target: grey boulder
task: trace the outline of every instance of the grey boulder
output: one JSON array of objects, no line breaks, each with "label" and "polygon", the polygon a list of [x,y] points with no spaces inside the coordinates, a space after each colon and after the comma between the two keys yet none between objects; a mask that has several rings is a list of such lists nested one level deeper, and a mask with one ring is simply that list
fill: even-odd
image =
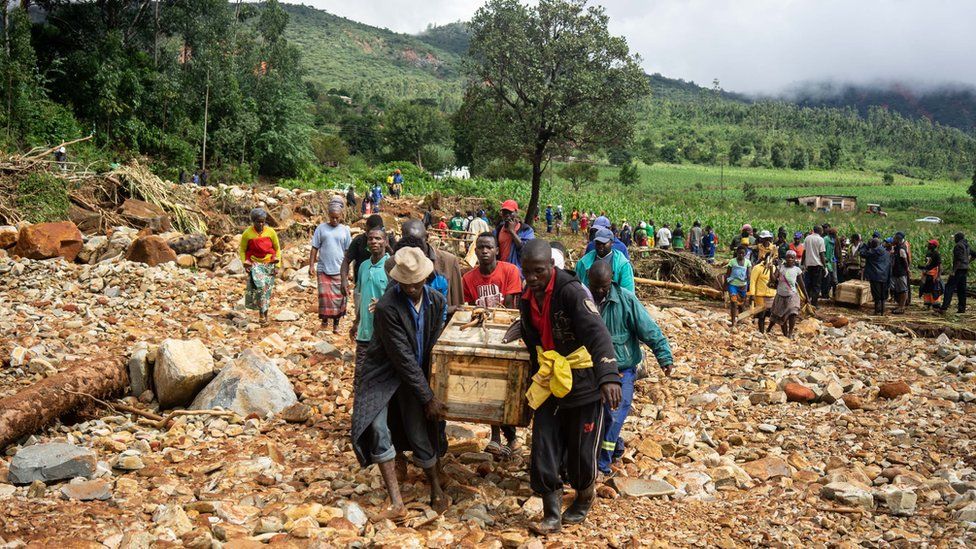
[{"label": "grey boulder", "polygon": [[37,481],[48,482],[79,477],[91,478],[94,474],[96,469],[96,456],[91,450],[64,443],[48,443],[28,446],[20,449],[13,458],[9,468],[8,479],[11,483],[25,485]]},{"label": "grey boulder", "polygon": [[269,358],[259,351],[249,349],[244,351],[233,363],[227,366],[199,393],[190,406],[191,409],[212,409],[218,407],[233,411],[242,416],[255,413],[261,416],[278,413],[297,402],[297,397],[293,387],[287,377]]}]

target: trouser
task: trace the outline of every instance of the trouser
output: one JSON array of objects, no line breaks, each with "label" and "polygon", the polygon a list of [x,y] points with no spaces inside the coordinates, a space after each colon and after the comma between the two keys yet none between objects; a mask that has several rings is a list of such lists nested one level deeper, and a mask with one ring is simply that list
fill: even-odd
[{"label": "trouser", "polygon": [[810,302],[815,306],[818,304],[820,296],[821,286],[824,277],[825,269],[821,266],[808,266],[804,275],[804,280]]},{"label": "trouser", "polygon": [[961,313],[965,312],[966,308],[967,293],[967,284],[968,270],[957,270],[949,277],[945,286],[944,299],[942,306],[942,310],[948,310],[952,302],[953,294],[957,294],[958,300],[957,310]]},{"label": "trouser", "polygon": [[833,289],[837,284],[837,276],[836,269],[826,271],[822,286],[821,293],[821,297],[825,298],[829,298]]},{"label": "trouser", "polygon": [[620,372],[622,396],[620,406],[615,410],[611,410],[608,405],[604,405],[605,421],[605,428],[602,438],[598,461],[598,470],[605,473],[610,472],[610,465],[612,461],[619,458],[624,450],[624,443],[620,436],[621,429],[630,411],[633,398],[636,368],[631,368]]},{"label": "trouser", "polygon": [[544,496],[562,488],[561,468],[565,473],[566,479],[575,490],[587,489],[595,482],[597,471],[597,455],[604,422],[603,404],[600,400],[580,406],[569,408],[560,407],[556,398],[550,397],[535,412],[533,420],[530,474],[530,484],[533,491]]},{"label": "trouser", "polygon": [[390,408],[394,407],[394,413],[399,412],[406,439],[413,454],[413,459],[417,466],[423,469],[427,469],[434,466],[438,461],[433,442],[428,435],[427,422],[423,409],[417,398],[408,392],[398,390],[389,403],[385,406],[371,423],[372,451],[372,462],[377,463],[383,463],[394,459],[397,451],[393,444],[391,431],[388,425],[388,416]]},{"label": "trouser", "polygon": [[885,302],[887,298],[887,283],[885,282],[869,281],[870,289],[874,306],[874,312],[877,314],[884,314],[885,306]]}]

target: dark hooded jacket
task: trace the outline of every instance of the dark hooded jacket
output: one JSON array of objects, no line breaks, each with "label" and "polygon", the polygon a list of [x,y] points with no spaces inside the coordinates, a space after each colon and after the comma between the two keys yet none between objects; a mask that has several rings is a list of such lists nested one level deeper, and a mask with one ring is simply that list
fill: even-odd
[{"label": "dark hooded jacket", "polygon": [[[444,327],[443,318],[447,300],[439,293],[425,288],[425,299],[430,300],[425,312],[423,341],[424,349],[422,365],[416,362],[417,337],[409,299],[397,285],[392,285],[377,302],[374,319],[374,333],[366,352],[366,356],[354,375],[354,403],[352,415],[352,441],[357,458],[363,467],[370,464],[371,442],[368,430],[371,423],[398,391],[407,391],[422,404],[429,402],[434,396],[429,384],[429,379],[432,349]],[[427,421],[428,432],[439,456],[443,454],[447,444],[437,421]],[[395,447],[405,448],[399,416],[392,407],[388,419]]]},{"label": "dark hooded jacket", "polygon": [[[568,395],[557,400],[559,406],[568,408],[580,406],[600,400],[600,386],[605,383],[620,383],[615,352],[610,334],[600,315],[599,310],[575,276],[561,269],[554,268],[555,281],[550,306],[550,313],[555,350],[564,356],[568,356],[582,346],[590,353],[594,367],[573,370],[573,386]],[[530,355],[531,368],[533,376],[539,367],[536,355],[536,347],[541,345],[541,332],[533,325],[530,300],[524,294],[520,307],[522,337]]]}]

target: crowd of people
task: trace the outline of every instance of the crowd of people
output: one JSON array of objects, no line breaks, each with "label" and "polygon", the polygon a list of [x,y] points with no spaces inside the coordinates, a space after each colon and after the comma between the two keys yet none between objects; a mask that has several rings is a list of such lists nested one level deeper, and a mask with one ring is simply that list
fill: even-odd
[{"label": "crowd of people", "polygon": [[[673,359],[668,341],[635,295],[632,246],[655,246],[714,259],[718,238],[711,227],[695,222],[686,235],[681,224],[639,223],[633,232],[625,220],[619,227],[605,217],[571,212],[570,231],[587,231],[587,246],[572,270],[566,268],[567,250],[559,242],[542,239],[520,216],[516,200],[503,201],[499,220],[493,226],[483,211],[464,216],[457,210],[449,225],[444,218],[405,221],[397,241],[377,213],[366,216],[365,231],[354,238],[343,221],[347,201],[337,196],[328,204],[328,219],[312,233],[309,272],[318,285],[318,313],[324,329],[336,332],[352,298],[356,315],[348,334],[356,345],[352,441],[361,465],[378,464],[391,503],[384,516],[398,521],[406,512],[398,486],[407,467],[406,451],[427,476],[431,507],[440,513],[452,503],[441,485],[439,462],[446,451],[445,404],[429,388],[431,350],[452,314],[462,305],[519,309],[521,338],[530,356],[533,384],[525,396],[533,412],[529,473],[532,489],[543,498],[543,518],[529,527],[539,534],[558,532],[562,525],[583,522],[595,498],[595,483],[600,475],[611,475],[625,448],[620,433],[630,409],[635,383],[645,377],[643,344],[649,348],[666,376],[671,374]],[[888,292],[893,296],[897,313],[907,305],[912,252],[902,232],[884,240],[878,233],[865,243],[856,233],[842,240],[832,226],[819,225],[806,232],[758,231],[746,224],[729,245],[733,255],[726,265],[723,284],[729,298],[732,327],[747,305],[763,333],[780,324],[784,335],[791,337],[804,300],[815,305],[845,279],[869,280],[877,312],[883,312]],[[281,246],[262,209],[253,210],[239,249],[248,274],[245,303],[266,323],[274,281],[281,262]],[[961,312],[965,310],[965,286],[971,252],[963,234],[956,234],[949,283],[941,287],[942,262],[937,241],[931,241],[921,266],[924,305],[945,311],[956,291]],[[477,234],[472,244],[477,265],[463,274],[456,256],[431,244],[427,230]],[[485,450],[503,459],[520,450],[515,426],[493,427]],[[561,504],[564,482],[575,488],[576,498],[564,512]],[[557,208],[546,214],[547,231],[560,228]]]}]

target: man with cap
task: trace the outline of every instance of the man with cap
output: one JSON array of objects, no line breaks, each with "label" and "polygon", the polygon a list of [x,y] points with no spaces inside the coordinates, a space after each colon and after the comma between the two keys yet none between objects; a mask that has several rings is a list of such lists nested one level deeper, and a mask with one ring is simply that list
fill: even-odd
[{"label": "man with cap", "polygon": [[[536,534],[545,535],[560,531],[563,523],[574,524],[584,520],[595,499],[596,459],[604,422],[604,403],[615,411],[621,402],[621,384],[612,340],[595,304],[587,295],[579,281],[570,273],[554,267],[550,243],[543,240],[532,240],[523,247],[523,273],[527,287],[520,302],[521,334],[530,356],[533,383],[526,395],[530,407],[534,409],[530,466],[530,486],[543,499],[543,520],[529,526]],[[576,499],[563,515],[561,506],[564,477],[576,491]]]},{"label": "man with cap", "polygon": [[763,262],[767,256],[777,257],[777,249],[773,242],[773,236],[771,232],[766,230],[764,230],[759,233],[759,241],[756,246],[757,254],[757,263]]},{"label": "man with cap", "polygon": [[972,253],[968,242],[965,238],[963,233],[959,232],[954,235],[952,273],[947,281],[942,305],[938,311],[945,312],[949,309],[954,294],[958,295],[957,311],[961,314],[966,311],[967,285],[968,272]]},{"label": "man with cap", "polygon": [[606,262],[596,262],[589,273],[589,288],[612,339],[623,393],[620,405],[615,411],[606,406],[605,414],[609,419],[602,434],[598,468],[601,473],[609,474],[611,462],[620,458],[624,451],[624,443],[619,434],[631,408],[637,367],[643,362],[642,342],[650,347],[665,375],[670,376],[673,362],[672,352],[668,342],[657,325],[632,291],[623,288],[612,280],[612,272]]},{"label": "man with cap", "polygon": [[443,442],[439,434],[438,419],[447,411],[444,403],[434,395],[429,385],[431,351],[444,326],[442,319],[446,304],[442,296],[426,287],[425,282],[434,269],[433,263],[418,247],[403,247],[395,255],[396,265],[388,274],[395,282],[376,303],[372,338],[368,345],[365,357],[355,370],[351,437],[355,453],[361,465],[378,464],[391,502],[390,509],[384,515],[389,519],[401,517],[406,514],[397,479],[395,461],[397,451],[411,450],[416,465],[423,469],[430,484],[430,505],[436,512],[441,513],[449,506],[449,499],[442,489],[438,469],[438,462]]},{"label": "man with cap", "polygon": [[[611,232],[613,249],[621,252],[629,262],[629,251],[626,244],[625,244],[612,233],[610,220],[605,216],[599,216],[594,221],[591,228],[597,230],[601,228],[604,228]],[[588,253],[594,250],[596,245],[594,239],[591,239],[588,243],[584,251],[584,254]],[[594,238],[596,233],[594,232]]]},{"label": "man with cap", "polygon": [[309,263],[309,275],[317,281],[318,295],[318,312],[324,330],[328,327],[328,321],[332,319],[332,329],[335,334],[339,333],[338,322],[346,314],[347,300],[347,291],[343,292],[342,265],[345,253],[351,244],[352,239],[348,227],[341,223],[344,200],[338,197],[328,203],[328,221],[319,225],[313,233]]},{"label": "man with cap", "polygon": [[635,291],[635,287],[632,263],[618,250],[612,247],[613,235],[609,228],[598,228],[594,239],[595,249],[587,253],[577,261],[575,268],[576,274],[583,286],[588,286],[588,272],[593,265],[598,262],[605,262],[610,265],[613,276],[613,281],[622,287],[631,291]]},{"label": "man with cap", "polygon": [[522,248],[526,242],[535,238],[534,230],[529,224],[520,221],[517,215],[519,206],[515,200],[510,199],[503,202],[501,206],[502,214],[502,220],[496,228],[495,234],[499,247],[499,260],[513,264],[521,269],[521,254]]}]

